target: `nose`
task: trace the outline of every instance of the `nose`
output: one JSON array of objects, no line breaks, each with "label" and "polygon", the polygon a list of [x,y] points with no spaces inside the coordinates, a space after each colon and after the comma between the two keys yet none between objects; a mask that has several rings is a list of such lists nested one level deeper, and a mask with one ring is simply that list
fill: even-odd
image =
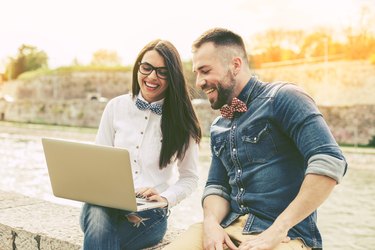
[{"label": "nose", "polygon": [[155,79],[159,78],[157,76],[157,74],[155,69],[153,70],[152,71],[148,76],[150,78]]},{"label": "nose", "polygon": [[198,77],[196,79],[196,87],[203,89],[206,84],[206,80]]}]

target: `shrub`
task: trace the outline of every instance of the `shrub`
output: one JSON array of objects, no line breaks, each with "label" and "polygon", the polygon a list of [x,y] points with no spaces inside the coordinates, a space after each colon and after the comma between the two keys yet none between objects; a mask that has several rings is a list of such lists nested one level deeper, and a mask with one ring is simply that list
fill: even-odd
[{"label": "shrub", "polygon": [[375,147],[375,134],[369,142],[367,146],[374,147]]}]

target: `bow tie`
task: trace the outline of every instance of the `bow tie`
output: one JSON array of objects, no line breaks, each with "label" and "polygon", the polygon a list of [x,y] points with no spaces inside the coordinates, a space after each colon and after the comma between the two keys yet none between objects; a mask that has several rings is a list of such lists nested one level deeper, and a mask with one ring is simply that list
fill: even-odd
[{"label": "bow tie", "polygon": [[232,99],[231,105],[227,105],[223,106],[220,110],[221,114],[224,118],[231,119],[233,118],[234,114],[234,112],[245,112],[247,111],[247,107],[246,104],[237,98],[236,97]]},{"label": "bow tie", "polygon": [[150,104],[144,101],[137,98],[136,103],[137,108],[141,110],[145,110],[149,109],[154,113],[158,115],[162,115],[162,105],[160,104]]}]

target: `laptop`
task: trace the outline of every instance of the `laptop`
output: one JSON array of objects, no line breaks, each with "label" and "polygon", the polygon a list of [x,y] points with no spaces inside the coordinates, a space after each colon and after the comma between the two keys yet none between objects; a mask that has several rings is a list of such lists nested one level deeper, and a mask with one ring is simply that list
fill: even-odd
[{"label": "laptop", "polygon": [[161,202],[149,201],[145,199],[136,198],[130,161],[129,153],[126,149],[58,139],[50,138],[42,138],[42,143],[53,193],[57,197],[79,201],[113,208],[131,211],[141,211],[154,208],[167,206],[167,202]]}]

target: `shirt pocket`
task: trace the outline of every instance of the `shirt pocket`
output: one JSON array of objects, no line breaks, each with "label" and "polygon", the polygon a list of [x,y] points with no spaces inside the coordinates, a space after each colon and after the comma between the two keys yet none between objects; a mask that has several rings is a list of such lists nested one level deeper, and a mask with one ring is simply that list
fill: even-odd
[{"label": "shirt pocket", "polygon": [[267,122],[262,122],[249,127],[243,129],[242,135],[241,137],[242,141],[245,146],[246,154],[249,161],[253,163],[265,163],[271,159],[276,153],[276,148],[273,140],[272,135],[271,125]]},{"label": "shirt pocket", "polygon": [[213,153],[216,157],[220,158],[220,157],[222,154],[226,146],[226,140],[222,138],[218,137],[220,138],[214,138],[212,148],[213,146]]},{"label": "shirt pocket", "polygon": [[235,166],[231,163],[231,157],[228,149],[229,145],[226,139],[222,138],[223,137],[218,137],[213,140],[213,146],[212,144],[213,153],[221,162],[228,172]]}]

